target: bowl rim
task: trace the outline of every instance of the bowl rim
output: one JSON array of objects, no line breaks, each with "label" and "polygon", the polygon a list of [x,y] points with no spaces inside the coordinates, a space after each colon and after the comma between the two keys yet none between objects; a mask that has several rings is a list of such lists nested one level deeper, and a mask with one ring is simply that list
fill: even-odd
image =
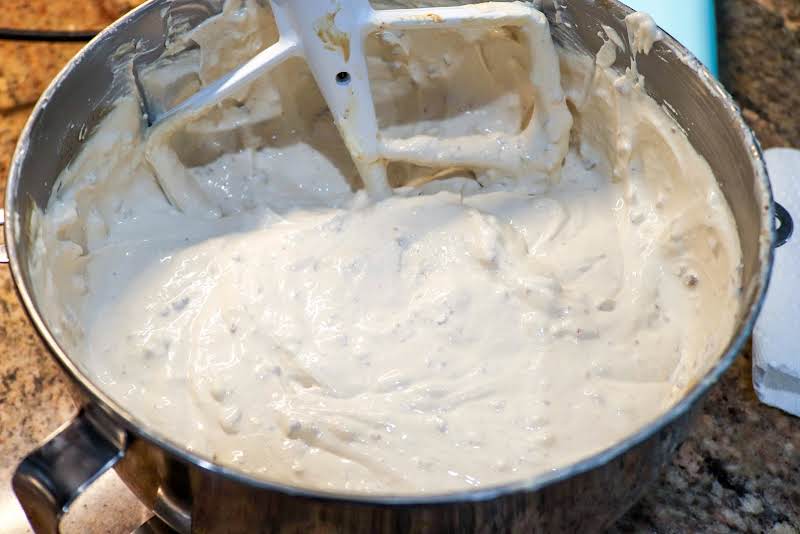
[{"label": "bowl rim", "polygon": [[[531,493],[592,470],[608,463],[650,438],[688,412],[732,364],[749,338],[763,304],[773,266],[776,228],[773,196],[760,144],[743,118],[739,107],[721,84],[694,55],[663,29],[664,37],[660,42],[672,50],[678,58],[695,72],[707,90],[721,99],[729,117],[738,128],[743,147],[749,152],[757,187],[761,188],[760,200],[765,204],[762,210],[762,227],[759,251],[762,260],[752,304],[742,318],[741,326],[716,364],[669,409],[617,443],[582,459],[544,473],[511,482],[488,487],[451,492],[401,495],[347,493],[313,489],[262,479],[234,468],[218,464],[168,438],[116,402],[79,369],[57,342],[34,303],[31,290],[26,284],[14,235],[20,235],[17,226],[23,224],[16,215],[17,191],[27,144],[37,120],[45,111],[49,100],[73,69],[92,53],[94,47],[131,24],[147,10],[160,8],[168,0],[148,0],[106,28],[87,44],[64,66],[36,103],[20,135],[10,164],[4,204],[6,218],[4,233],[12,278],[19,297],[37,332],[59,364],[88,398],[128,432],[164,450],[183,461],[202,469],[255,489],[272,491],[291,496],[337,502],[396,507],[433,505],[486,501],[517,493]],[[618,0],[604,0],[611,10],[625,16],[634,11]]]}]

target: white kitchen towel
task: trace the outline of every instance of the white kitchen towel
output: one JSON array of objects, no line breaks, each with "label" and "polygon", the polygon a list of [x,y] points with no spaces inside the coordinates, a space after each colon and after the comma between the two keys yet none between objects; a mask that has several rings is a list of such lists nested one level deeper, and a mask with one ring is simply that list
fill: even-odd
[{"label": "white kitchen towel", "polygon": [[800,150],[790,149],[769,149],[765,154],[775,200],[785,207],[796,223],[795,233],[786,244],[776,250],[774,268],[764,307],[756,324],[753,337],[753,380],[755,389],[762,402],[800,417],[800,228],[796,228],[800,220]]}]

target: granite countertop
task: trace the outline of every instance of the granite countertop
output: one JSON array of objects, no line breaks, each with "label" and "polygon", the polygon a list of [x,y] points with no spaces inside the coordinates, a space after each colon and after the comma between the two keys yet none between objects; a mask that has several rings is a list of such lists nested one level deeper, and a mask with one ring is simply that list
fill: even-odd
[{"label": "granite countertop", "polygon": [[[751,386],[751,357],[747,349],[711,393],[699,422],[657,484],[650,488],[642,500],[613,528],[611,532],[770,532],[776,534],[800,534],[800,420],[758,403]],[[744,115],[766,147],[800,145],[800,0],[718,0],[722,80],[743,107]],[[28,532],[27,523],[10,490],[10,477],[19,460],[71,416],[75,409],[63,374],[37,336],[18,301],[7,268],[0,269],[0,529],[8,533]],[[0,42],[0,193],[4,193],[8,166],[16,139],[36,100],[51,78],[81,46],[72,44]],[[77,29],[102,28],[138,0],[3,0],[0,27]],[[113,473],[107,475],[70,511],[67,532],[130,532],[147,514]]]}]

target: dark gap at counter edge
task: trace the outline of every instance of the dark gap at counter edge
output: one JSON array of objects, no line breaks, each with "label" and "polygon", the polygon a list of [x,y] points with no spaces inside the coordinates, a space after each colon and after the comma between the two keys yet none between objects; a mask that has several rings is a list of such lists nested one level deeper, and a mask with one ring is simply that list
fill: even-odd
[{"label": "dark gap at counter edge", "polygon": [[87,42],[94,38],[100,31],[95,30],[68,31],[50,30],[37,30],[6,28],[0,28],[0,40],[17,41],[50,42]]}]

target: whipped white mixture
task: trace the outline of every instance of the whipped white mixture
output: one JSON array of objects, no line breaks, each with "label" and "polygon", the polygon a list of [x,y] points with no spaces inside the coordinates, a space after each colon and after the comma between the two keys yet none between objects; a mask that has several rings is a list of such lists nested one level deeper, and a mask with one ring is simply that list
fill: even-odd
[{"label": "whipped white mixture", "polygon": [[[559,51],[562,96],[550,101],[548,137],[536,141],[555,165],[513,176],[495,169],[432,169],[403,164],[389,165],[395,195],[379,203],[369,201],[308,69],[298,59],[177,132],[159,150],[160,164],[179,172],[214,209],[202,215],[179,211],[167,201],[143,148],[147,131],[137,99],[123,97],[62,176],[48,208],[35,222],[39,237],[32,265],[45,318],[61,342],[103,388],[148,427],[202,455],[270,480],[304,487],[377,494],[434,493],[493,485],[534,476],[613,445],[662,413],[715,362],[730,339],[738,307],[740,250],[734,221],[710,169],[674,122],[645,93],[635,66],[622,76],[609,68],[624,42],[610,29],[597,60]],[[384,32],[370,37],[370,73],[383,136],[399,139],[422,134],[440,138],[477,133],[518,132],[538,112],[530,88],[528,44],[506,29],[489,32]],[[256,1],[230,1],[223,14],[180,38],[143,79],[152,100],[167,108],[277,39],[269,11]],[[647,53],[659,34],[649,18],[638,14],[628,20],[633,47]],[[481,149],[500,158],[505,147],[487,142]],[[556,64],[556,52],[548,40],[539,51]]]}]

